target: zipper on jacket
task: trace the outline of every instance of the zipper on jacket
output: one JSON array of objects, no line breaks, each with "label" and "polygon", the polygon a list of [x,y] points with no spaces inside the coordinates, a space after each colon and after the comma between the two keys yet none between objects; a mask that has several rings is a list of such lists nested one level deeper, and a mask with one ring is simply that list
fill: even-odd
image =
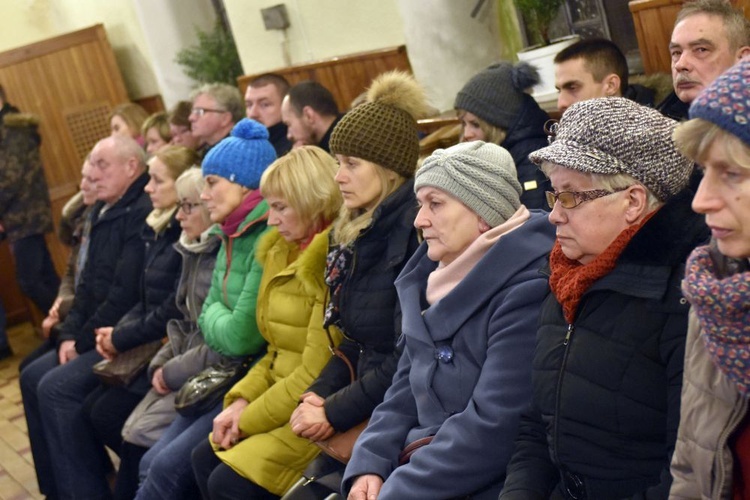
[{"label": "zipper on jacket", "polygon": [[559,445],[558,440],[559,435],[558,428],[560,405],[560,397],[564,372],[568,357],[570,340],[575,329],[572,323],[568,325],[568,326],[565,338],[564,337],[563,344],[564,350],[562,362],[560,368],[555,395],[555,407],[553,431],[554,433],[554,460],[556,467],[560,468],[560,462],[558,454]]},{"label": "zipper on jacket", "polygon": [[[718,472],[715,477],[715,481],[711,488],[714,495],[721,495],[726,478],[726,472],[723,457],[728,440],[745,418],[748,408],[748,401],[741,397],[739,409],[735,414],[736,420],[728,424],[721,433],[719,437],[717,449],[718,465]],[[714,497],[719,499],[719,496]]]}]

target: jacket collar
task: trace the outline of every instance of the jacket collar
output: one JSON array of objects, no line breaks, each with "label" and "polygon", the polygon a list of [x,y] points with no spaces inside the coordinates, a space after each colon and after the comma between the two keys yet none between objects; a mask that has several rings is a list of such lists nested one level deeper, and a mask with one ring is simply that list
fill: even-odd
[{"label": "jacket collar", "polygon": [[[94,212],[95,216],[92,222],[95,224],[102,220],[111,220],[114,218],[119,217],[129,212],[131,206],[141,198],[147,199],[144,189],[149,180],[149,174],[144,172],[130,185],[123,196],[102,215],[101,210],[105,205],[104,201],[98,201],[94,206]],[[147,204],[150,206],[150,199]]]}]

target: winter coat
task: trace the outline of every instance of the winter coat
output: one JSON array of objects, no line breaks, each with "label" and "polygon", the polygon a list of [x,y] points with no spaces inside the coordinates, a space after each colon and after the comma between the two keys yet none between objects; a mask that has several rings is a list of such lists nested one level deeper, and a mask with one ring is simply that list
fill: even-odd
[{"label": "winter coat", "polygon": [[165,384],[173,391],[179,390],[189,378],[206,368],[223,360],[223,356],[209,348],[205,343],[202,333],[198,325],[198,318],[209,290],[219,248],[221,241],[217,236],[211,235],[202,249],[197,252],[190,251],[180,242],[175,243],[174,248],[182,257],[182,270],[176,293],[176,306],[180,312],[180,317],[168,321],[166,330],[169,340],[155,356],[149,367],[149,380],[157,368],[162,368]]},{"label": "winter coat", "polygon": [[515,451],[508,468],[502,499],[547,499],[553,490],[564,498],[573,498],[566,489],[582,498],[601,500],[629,498],[666,498],[670,485],[669,462],[677,434],[688,306],[680,288],[685,261],[692,249],[708,237],[702,217],[690,210],[692,192],[686,189],[665,205],[645,223],[623,250],[612,271],[592,284],[584,293],[572,325],[566,322],[560,305],[552,294],[548,297],[542,308],[533,365],[533,404],[531,410],[522,416]]},{"label": "winter coat", "polygon": [[87,261],[77,288],[72,308],[62,325],[58,341],[75,340],[77,353],[83,353],[95,347],[95,328],[115,325],[140,299],[141,273],[133,271],[143,269],[145,248],[142,232],[146,217],[152,209],[150,200],[144,189],[149,179],[148,174],[144,173],[132,183],[123,196],[103,213],[104,202],[97,202],[92,209],[92,225],[88,245]]},{"label": "winter coat", "polygon": [[180,223],[173,216],[164,230],[158,236],[151,227],[144,224],[142,234],[145,247],[145,256],[140,279],[140,301],[115,325],[112,336],[112,343],[118,352],[123,352],[139,345],[165,338],[167,321],[181,316],[175,301],[175,297],[182,261],[180,254],[175,250],[174,245],[181,233]]},{"label": "winter coat", "polygon": [[222,361],[223,357],[205,345],[201,332],[197,325],[197,320],[210,286],[212,274],[220,242],[216,236],[209,236],[204,245],[194,251],[189,250],[179,241],[174,244],[174,249],[182,258],[181,272],[175,299],[176,306],[180,313],[180,318],[170,319],[166,326],[166,330],[169,340],[152,359],[145,379],[150,385],[155,369],[161,368],[164,381],[171,392],[165,395],[159,394],[152,388],[129,416],[123,428],[122,434],[125,441],[144,447],[151,447],[159,439],[166,428],[177,416],[174,404],[176,393],[188,379],[210,365]]},{"label": "winter coat", "polygon": [[37,131],[39,120],[34,115],[12,113],[5,117],[2,140],[0,140],[0,221],[11,243],[29,236],[46,233],[53,229],[50,199],[40,155],[40,147],[41,139]]},{"label": "winter coat", "polygon": [[[548,291],[547,279],[540,271],[553,244],[555,229],[542,211],[535,211],[524,225],[502,236],[469,273],[448,295],[425,309],[424,299],[428,276],[438,265],[427,257],[427,243],[423,244],[407,265],[396,282],[403,313],[403,342],[405,346],[393,384],[386,394],[384,402],[376,408],[368,426],[358,441],[344,477],[344,491],[348,491],[357,475],[376,474],[386,479],[378,499],[432,499],[461,497],[481,489],[473,498],[496,498],[502,485],[505,467],[511,455],[520,415],[531,401],[531,367],[539,309]],[[428,436],[434,436],[433,441],[413,454],[408,464],[397,467],[397,456],[406,445]],[[436,352],[447,345],[454,356],[449,362],[438,361]]]},{"label": "winter coat", "polygon": [[353,245],[352,269],[343,284],[339,304],[342,328],[345,337],[339,348],[357,370],[357,380],[352,384],[349,368],[339,357],[333,357],[309,390],[326,399],[324,407],[327,419],[336,431],[344,431],[367,419],[382,400],[396,370],[398,359],[395,343],[401,333],[401,315],[394,283],[401,270],[418,246],[416,231],[413,224],[417,209],[412,180],[408,180],[375,209],[371,226],[362,232]]},{"label": "winter coat", "polygon": [[211,286],[198,321],[205,340],[210,348],[226,356],[239,356],[255,354],[261,350],[265,343],[258,329],[255,317],[257,297],[261,271],[254,258],[256,245],[259,238],[267,228],[268,204],[262,200],[246,217],[234,235],[226,236],[218,225],[213,231],[222,241],[213,274]]},{"label": "winter coat", "polygon": [[[296,245],[288,242],[274,229],[264,235],[258,245],[257,259],[264,269],[258,295],[257,320],[261,332],[268,343],[267,353],[253,366],[246,376],[229,391],[225,398],[225,408],[240,397],[250,403],[240,416],[239,428],[248,437],[227,451],[217,451],[217,456],[244,477],[277,495],[281,495],[295,482],[301,478],[304,468],[321,450],[305,438],[296,436],[290,427],[289,420],[302,395],[331,357],[328,337],[323,327],[323,320],[327,289],[324,281],[329,230],[316,235],[308,247],[294,258],[299,251]],[[330,328],[333,339],[337,344],[341,337],[335,328]]]},{"label": "winter coat", "polygon": [[[711,359],[703,339],[697,315],[691,309],[686,347],[682,394],[681,420],[671,466],[673,481],[669,499],[694,499],[717,500],[732,499],[734,458],[728,442],[733,432],[746,417],[748,410],[748,398],[742,396],[737,387],[716,365]],[[727,265],[731,260],[719,255],[716,260],[718,273],[722,277],[747,270],[747,261],[734,261],[742,267],[733,271]]]},{"label": "winter coat", "polygon": [[59,308],[59,318],[64,320],[72,306],[75,293],[75,279],[77,271],[78,254],[80,249],[84,223],[91,215],[91,207],[83,204],[83,194],[79,192],[70,199],[63,208],[58,229],[58,237],[62,242],[71,247],[65,273],[62,277],[58,293],[58,298],[62,299]]},{"label": "winter coat", "polygon": [[545,130],[545,124],[549,119],[547,113],[541,109],[531,96],[524,94],[524,100],[515,121],[506,132],[506,137],[500,145],[510,152],[516,166],[518,179],[523,189],[523,193],[520,198],[522,204],[531,209],[541,209],[549,211],[549,206],[546,201],[545,191],[551,191],[551,183],[539,167],[528,159],[529,154],[548,145],[548,139]]}]

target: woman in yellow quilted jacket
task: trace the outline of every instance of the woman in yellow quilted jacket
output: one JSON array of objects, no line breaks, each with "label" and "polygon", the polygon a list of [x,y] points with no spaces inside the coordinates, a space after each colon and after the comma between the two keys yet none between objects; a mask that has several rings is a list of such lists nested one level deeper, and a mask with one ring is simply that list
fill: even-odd
[{"label": "woman in yellow quilted jacket", "polygon": [[317,376],[330,358],[330,342],[338,343],[341,334],[333,329],[327,334],[322,325],[327,289],[324,281],[329,227],[343,201],[334,178],[338,166],[333,158],[320,148],[306,146],[294,150],[271,165],[262,175],[260,189],[269,206],[268,225],[275,227],[261,238],[256,251],[256,259],[262,268],[256,313],[257,324],[268,345],[267,354],[226,394],[223,411],[214,419],[213,434],[193,451],[193,465],[203,497],[212,499],[235,498],[255,499],[278,498],[301,477],[306,466],[320,451],[310,440],[295,435],[290,428],[289,419],[301,396]]}]

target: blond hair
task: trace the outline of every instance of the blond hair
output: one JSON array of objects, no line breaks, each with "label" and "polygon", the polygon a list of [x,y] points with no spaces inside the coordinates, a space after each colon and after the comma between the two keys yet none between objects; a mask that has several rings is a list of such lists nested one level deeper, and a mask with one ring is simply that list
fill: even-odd
[{"label": "blond hair", "polygon": [[141,129],[141,135],[145,138],[149,129],[155,128],[160,137],[164,142],[169,143],[171,139],[168,114],[165,112],[159,112],[151,115],[143,122]]},{"label": "blond hair", "polygon": [[148,117],[148,114],[144,108],[135,103],[129,102],[116,106],[111,112],[108,119],[109,122],[114,116],[118,116],[125,122],[132,134],[135,134],[134,138],[140,133],[144,122]]},{"label": "blond hair", "polygon": [[338,217],[334,223],[332,232],[333,236],[333,242],[340,245],[348,245],[357,239],[362,230],[370,226],[374,212],[379,205],[402,185],[406,179],[402,176],[377,164],[369,162],[374,166],[381,185],[381,192],[376,201],[375,207],[371,210],[365,210],[359,209],[351,210],[342,204]]},{"label": "blond hair", "polygon": [[172,179],[176,179],[187,169],[195,165],[198,158],[194,150],[182,146],[172,145],[167,145],[153,154],[153,158],[160,160],[166,167]]},{"label": "blond hair", "polygon": [[676,149],[684,156],[695,162],[700,163],[706,160],[710,147],[717,141],[723,141],[722,145],[729,161],[742,168],[750,169],[750,147],[736,136],[708,120],[697,118],[682,123],[677,126],[673,134]]},{"label": "blond hair", "polygon": [[[507,132],[503,129],[490,124],[486,121],[475,115],[475,118],[479,125],[480,130],[484,133],[484,142],[492,143],[500,146],[507,136]],[[457,109],[459,120],[463,120],[463,117],[467,111],[459,108]],[[463,133],[463,126],[462,128],[460,141],[464,142]]]},{"label": "blond hair", "polygon": [[265,170],[260,179],[260,192],[264,197],[275,196],[282,198],[293,208],[303,222],[313,227],[318,231],[322,229],[334,219],[342,203],[342,197],[337,184],[334,179],[337,169],[336,161],[321,148],[314,146],[305,146],[293,150],[275,161]]},{"label": "blond hair", "polygon": [[[202,174],[200,167],[193,166],[184,171],[175,181],[175,189],[179,200],[200,200],[200,195],[205,186],[205,180]],[[211,225],[210,214],[204,203],[200,203],[199,207],[203,220],[207,224]]]}]

